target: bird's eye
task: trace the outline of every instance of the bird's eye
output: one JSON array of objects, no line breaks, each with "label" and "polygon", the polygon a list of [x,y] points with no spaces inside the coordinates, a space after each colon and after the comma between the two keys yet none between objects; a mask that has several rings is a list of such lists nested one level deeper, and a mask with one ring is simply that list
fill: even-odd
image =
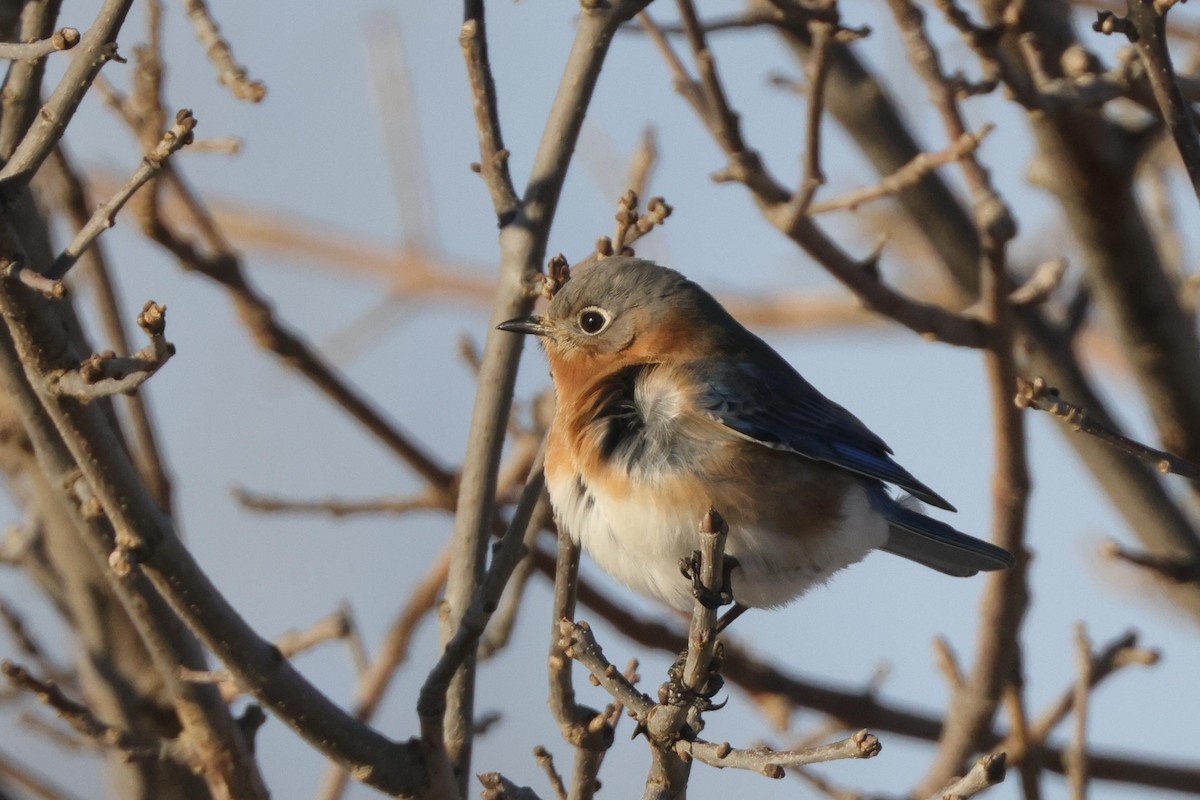
[{"label": "bird's eye", "polygon": [[608,313],[602,309],[594,307],[589,307],[581,311],[578,318],[579,327],[585,334],[592,335],[596,335],[605,329],[609,325],[611,318]]}]

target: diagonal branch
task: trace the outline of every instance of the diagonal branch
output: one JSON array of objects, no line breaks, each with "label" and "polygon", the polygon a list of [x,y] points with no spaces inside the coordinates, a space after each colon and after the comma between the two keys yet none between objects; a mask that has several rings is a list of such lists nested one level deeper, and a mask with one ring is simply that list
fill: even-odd
[{"label": "diagonal branch", "polygon": [[248,79],[246,68],[237,62],[233,55],[231,47],[221,34],[218,26],[208,10],[204,0],[183,0],[184,11],[193,25],[197,39],[205,49],[207,55],[217,69],[219,82],[228,87],[235,98],[257,103],[266,96],[267,88],[261,81]]},{"label": "diagonal branch", "polygon": [[28,186],[35,173],[60,139],[79,105],[103,65],[116,55],[116,36],[134,0],[105,0],[91,26],[87,29],[68,64],[63,76],[0,172],[0,203],[9,204]]},{"label": "diagonal branch", "polygon": [[192,141],[196,121],[189,109],[182,109],[177,113],[174,125],[164,133],[157,146],[143,157],[142,163],[123,187],[95,211],[88,221],[50,267],[45,276],[53,280],[61,280],[84,252],[92,245],[102,232],[112,227],[116,216],[135,192],[159,172],[167,158]]}]

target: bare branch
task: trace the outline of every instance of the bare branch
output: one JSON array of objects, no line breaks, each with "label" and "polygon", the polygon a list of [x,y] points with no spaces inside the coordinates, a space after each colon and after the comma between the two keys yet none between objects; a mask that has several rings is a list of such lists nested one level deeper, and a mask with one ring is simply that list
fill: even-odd
[{"label": "bare branch", "polygon": [[[921,741],[937,741],[943,724],[941,714],[932,714],[906,706],[887,703],[860,689],[847,689],[803,678],[785,671],[742,648],[726,643],[722,672],[726,680],[752,695],[773,694],[799,708],[808,708],[836,719],[852,719],[873,729],[892,732]],[[1195,793],[1200,792],[1200,763],[1150,759],[1119,753],[1091,750],[1089,756],[1094,779]],[[678,628],[637,614],[607,596],[588,581],[580,579],[578,583],[579,602],[634,643],[675,656],[687,647],[687,637]],[[1037,761],[1043,768],[1058,774],[1065,774],[1061,748],[1034,744],[1027,757]],[[555,575],[555,557],[539,549],[535,554],[535,565],[542,574],[551,578]],[[1005,740],[1004,732],[994,728],[987,737],[989,747]],[[561,634],[556,623],[555,639]]]},{"label": "bare branch", "polygon": [[430,671],[420,691],[416,707],[420,718],[422,748],[429,765],[431,781],[436,790],[454,797],[457,783],[452,764],[458,753],[448,744],[445,723],[452,680],[461,666],[474,658],[479,640],[496,609],[509,578],[527,552],[528,530],[535,519],[535,510],[541,499],[545,483],[543,471],[545,452],[544,443],[531,467],[524,490],[505,533],[495,547],[491,564],[478,585],[471,603],[458,620],[455,632],[448,640],[438,661]]},{"label": "bare branch", "polygon": [[241,487],[234,487],[231,491],[234,498],[246,509],[266,513],[311,514],[326,514],[336,519],[361,515],[401,515],[421,510],[446,509],[445,497],[439,492],[424,492],[409,498],[348,499],[335,497],[320,499],[294,499],[256,493]]},{"label": "bare branch", "polygon": [[555,767],[552,754],[544,747],[540,745],[535,747],[533,753],[537,762],[546,774],[558,800],[568,800],[568,792],[561,776]]},{"label": "bare branch", "polygon": [[714,744],[706,742],[682,740],[676,744],[675,751],[687,754],[711,766],[722,768],[734,768],[760,772],[768,777],[783,778],[785,769],[838,760],[871,758],[881,752],[881,746],[877,738],[864,729],[852,736],[837,742],[796,751],[777,751],[767,748],[741,749],[731,748],[726,744]]},{"label": "bare branch", "polygon": [[261,81],[249,79],[246,68],[237,62],[233,55],[229,43],[223,38],[217,25],[203,0],[183,0],[184,10],[193,25],[198,40],[217,69],[219,82],[229,88],[235,98],[257,103],[266,96],[267,88]]},{"label": "bare branch", "polygon": [[1105,34],[1122,33],[1133,43],[1146,67],[1146,73],[1162,116],[1175,141],[1196,195],[1200,200],[1200,138],[1190,104],[1184,97],[1174,71],[1167,40],[1166,17],[1172,3],[1152,0],[1127,0],[1127,16],[1119,17],[1109,11],[1099,11],[1092,29]]},{"label": "bare branch", "polygon": [[64,790],[53,785],[48,778],[35,774],[8,755],[0,751],[0,776],[6,783],[20,787],[28,792],[31,797],[35,797],[39,800],[70,800],[73,796]]},{"label": "bare branch", "polygon": [[1058,258],[1040,263],[1027,281],[1019,287],[1011,292],[1007,301],[1013,306],[1026,305],[1035,305],[1045,301],[1056,290],[1060,287],[1068,265],[1066,259]]},{"label": "bare branch", "polygon": [[196,121],[189,109],[182,109],[177,113],[174,125],[164,133],[157,146],[144,156],[141,164],[124,186],[108,201],[97,209],[87,223],[47,270],[47,277],[54,280],[62,279],[86,249],[106,230],[113,226],[117,214],[138,189],[158,173],[166,159],[192,141]]},{"label": "bare branch", "polygon": [[728,589],[725,585],[726,577],[724,551],[729,529],[725,521],[715,509],[710,509],[704,516],[699,527],[701,550],[694,555],[689,568],[697,595],[692,614],[681,682],[684,688],[703,695],[711,681],[714,660],[717,650],[717,602],[702,602],[702,594],[719,601]]},{"label": "bare branch", "polygon": [[75,370],[54,372],[47,376],[47,388],[50,392],[86,402],[116,394],[127,394],[135,391],[161,368],[175,354],[175,346],[165,339],[165,307],[148,300],[137,321],[150,338],[150,344],[128,357],[119,357],[111,351],[91,356]]},{"label": "bare branch", "polygon": [[976,795],[985,789],[1003,781],[1006,773],[1006,758],[1004,753],[982,756],[967,774],[932,795],[928,800],[965,800]]},{"label": "bare branch", "polygon": [[55,710],[59,716],[77,732],[107,748],[115,749],[131,759],[169,759],[193,766],[198,766],[192,756],[181,748],[178,741],[161,740],[150,742],[129,732],[107,724],[98,719],[87,707],[68,698],[53,682],[42,681],[36,678],[23,667],[5,659],[0,665],[0,670],[14,686],[35,695],[39,701]]},{"label": "bare branch", "polygon": [[942,166],[957,161],[978,149],[982,142],[994,129],[994,125],[986,124],[976,133],[966,132],[946,148],[935,153],[921,153],[874,186],[860,189],[830,200],[811,204],[809,214],[818,214],[844,210],[854,211],[864,204],[895,195],[919,183],[930,173]]},{"label": "bare branch", "polygon": [[[698,25],[693,26],[689,38],[701,48],[695,54],[710,87],[702,101],[686,70],[664,35],[647,13],[641,13],[638,19],[663,55],[674,75],[676,88],[689,102],[729,158],[729,165],[714,179],[738,181],[749,189],[767,221],[795,242],[857,296],[869,309],[888,317],[923,336],[962,346],[981,348],[987,346],[991,331],[981,320],[958,316],[940,307],[911,299],[889,287],[879,277],[877,252],[861,260],[851,258],[807,217],[797,217],[789,203],[791,196],[765,169],[757,153],[746,148],[741,136],[737,115],[725,102],[711,57]],[[712,103],[717,103],[715,110],[709,110]]]},{"label": "bare branch", "polygon": [[1072,427],[1078,432],[1093,436],[1116,448],[1149,462],[1161,473],[1177,474],[1194,481],[1200,481],[1200,465],[1167,452],[1150,447],[1117,432],[1105,424],[1090,417],[1086,410],[1061,399],[1053,387],[1049,387],[1044,379],[1036,378],[1032,381],[1018,379],[1018,393],[1013,401],[1021,408],[1032,408],[1050,413]]},{"label": "bare branch", "polygon": [[472,97],[481,154],[481,160],[477,166],[491,195],[497,216],[503,225],[517,212],[519,201],[508,167],[509,151],[504,147],[500,127],[495,87],[491,72],[486,33],[483,1],[464,3],[464,20],[460,40],[472,93]]},{"label": "bare branch", "polygon": [[481,773],[478,778],[484,789],[481,795],[482,800],[541,800],[531,788],[517,785],[497,772]]},{"label": "bare branch", "polygon": [[116,55],[116,37],[133,0],[105,0],[92,24],[85,32],[68,63],[62,79],[34,119],[32,124],[0,171],[0,199],[6,204],[12,202],[28,185],[34,174],[56,145],[102,66]]},{"label": "bare branch", "polygon": [[1071,742],[1064,756],[1067,769],[1067,776],[1072,800],[1086,800],[1088,783],[1087,738],[1088,702],[1095,682],[1092,676],[1093,655],[1091,642],[1084,623],[1078,622],[1075,627],[1076,663],[1078,675],[1073,693],[1074,703],[1075,725]]},{"label": "bare branch", "polygon": [[0,59],[28,61],[36,60],[55,52],[69,50],[80,42],[80,33],[76,28],[64,27],[55,32],[50,38],[24,43],[18,43],[0,42]]},{"label": "bare branch", "polygon": [[[1124,667],[1132,665],[1153,666],[1160,658],[1159,651],[1138,647],[1136,631],[1130,631],[1107,644],[1102,650],[1090,655],[1091,661],[1088,669],[1089,691],[1094,690],[1097,685]],[[1063,692],[1059,700],[1045,710],[1029,729],[1031,742],[1044,743],[1053,731],[1074,709],[1078,699],[1075,685]],[[1000,744],[999,749],[1007,749],[1009,741]]]},{"label": "bare branch", "polygon": [[0,619],[17,649],[21,653],[32,659],[42,673],[58,683],[65,677],[69,677],[69,673],[54,663],[45,649],[30,630],[24,619],[17,610],[2,598],[0,598]]},{"label": "bare branch", "polygon": [[1200,582],[1200,559],[1173,555],[1135,551],[1121,546],[1116,542],[1110,540],[1102,546],[1101,551],[1104,556],[1126,562],[1149,571],[1157,577],[1165,579],[1174,584],[1184,584]]},{"label": "bare branch", "polygon": [[[586,4],[582,7],[575,36],[520,204],[511,216],[507,197],[495,197],[496,214],[502,222],[500,237],[500,265],[490,327],[485,344],[463,466],[453,537],[455,552],[445,594],[446,609],[442,626],[442,640],[445,645],[454,636],[483,576],[484,553],[495,516],[495,483],[524,338],[494,329],[495,324],[530,313],[535,297],[529,290],[543,263],[548,236],[570,161],[611,41],[620,25],[647,4],[648,0],[617,0],[602,4]],[[449,689],[446,710],[445,737],[451,759],[459,766],[458,775],[465,782],[472,744],[474,689],[474,653],[470,654]],[[494,129],[486,123],[477,125],[482,154],[492,148]],[[467,0],[465,18],[482,19],[482,0]],[[465,783],[459,783],[460,793],[465,791]]]},{"label": "bare branch", "polygon": [[726,743],[713,743],[689,736],[680,730],[683,719],[674,706],[653,703],[649,697],[638,691],[620,671],[607,660],[586,623],[573,623],[563,619],[559,626],[564,653],[587,668],[598,684],[633,713],[645,727],[649,737],[679,756],[696,759],[719,768],[727,767],[758,772],[773,778],[783,777],[786,768],[840,759],[874,757],[881,749],[878,739],[864,730],[843,741],[794,751],[776,751],[768,748],[746,749],[733,748]]}]

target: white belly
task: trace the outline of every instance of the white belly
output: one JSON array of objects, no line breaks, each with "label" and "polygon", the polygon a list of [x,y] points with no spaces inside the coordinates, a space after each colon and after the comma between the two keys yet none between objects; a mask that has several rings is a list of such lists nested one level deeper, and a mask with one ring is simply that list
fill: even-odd
[{"label": "white belly", "polygon": [[[699,514],[695,508],[673,508],[650,492],[637,500],[608,498],[594,486],[582,492],[574,476],[564,476],[547,484],[560,529],[565,529],[607,573],[634,590],[686,611],[694,605],[689,581],[680,573],[679,561],[700,548]],[[789,602],[844,567],[859,561],[871,550],[883,545],[887,537],[887,522],[872,510],[865,490],[857,486],[846,494],[839,517],[822,533],[800,539],[771,530],[738,528],[735,513],[725,512],[731,520],[726,552],[741,564],[732,577],[734,599],[750,607],[775,607]]]}]

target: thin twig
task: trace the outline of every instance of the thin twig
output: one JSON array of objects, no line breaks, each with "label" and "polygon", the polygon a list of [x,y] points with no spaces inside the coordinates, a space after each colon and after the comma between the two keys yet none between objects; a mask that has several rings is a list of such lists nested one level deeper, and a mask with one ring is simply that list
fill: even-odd
[{"label": "thin twig", "polygon": [[234,487],[231,492],[235,500],[244,508],[263,513],[290,514],[325,514],[337,519],[362,515],[401,515],[422,510],[440,510],[446,507],[445,498],[438,492],[424,492],[412,497],[402,498],[347,499],[335,497],[318,499],[295,499],[257,493],[241,487]]},{"label": "thin twig", "polygon": [[[923,336],[962,346],[981,348],[988,345],[990,330],[981,319],[959,316],[935,305],[919,302],[894,290],[880,279],[878,269],[878,251],[858,261],[848,255],[806,216],[797,218],[788,203],[792,195],[768,174],[757,153],[747,148],[742,139],[736,113],[725,102],[724,92],[713,89],[702,96],[668,41],[648,14],[642,12],[638,19],[662,54],[673,74],[676,88],[689,102],[729,158],[728,167],[714,179],[741,182],[750,191],[768,222],[797,244],[849,289],[871,310],[888,317]],[[701,42],[700,50],[694,50],[698,63],[705,57],[701,70],[708,84],[720,88],[714,65],[699,28],[688,23],[685,17],[685,27],[692,31],[689,40]],[[708,103],[724,105],[710,112]]]},{"label": "thin twig", "polygon": [[131,759],[164,759],[173,760],[191,766],[198,766],[190,754],[179,746],[179,741],[163,739],[149,741],[130,732],[102,722],[87,707],[68,698],[55,683],[37,679],[23,667],[6,659],[0,665],[0,670],[14,686],[35,695],[39,701],[55,710],[59,716],[77,732],[107,748],[114,749]]},{"label": "thin twig", "polygon": [[817,191],[826,181],[821,164],[821,125],[824,112],[825,88],[829,71],[830,45],[837,28],[833,24],[815,21],[808,24],[812,33],[812,47],[805,68],[805,73],[808,84],[803,172],[800,185],[790,201],[791,213],[800,218],[807,214]]},{"label": "thin twig", "polygon": [[1039,377],[1031,381],[1019,379],[1017,383],[1018,392],[1014,400],[1019,408],[1032,408],[1047,412],[1058,418],[1078,432],[1093,436],[1116,448],[1153,464],[1160,473],[1176,474],[1194,481],[1200,481],[1200,465],[1170,453],[1148,446],[1114,431],[1110,427],[1088,415],[1087,411],[1060,398],[1056,390]]},{"label": "thin twig", "polygon": [[1094,661],[1091,643],[1085,624],[1079,621],[1075,627],[1076,663],[1078,674],[1074,690],[1074,706],[1075,724],[1071,742],[1064,756],[1067,767],[1067,776],[1072,800],[1086,800],[1088,780],[1087,745],[1088,702],[1095,682],[1091,674]]},{"label": "thin twig", "polygon": [[[402,665],[406,662],[413,637],[419,625],[435,608],[446,581],[451,555],[446,551],[433,564],[425,576],[412,589],[408,599],[388,629],[374,659],[359,677],[353,711],[355,718],[363,722],[369,722],[380,706],[388,688]],[[326,772],[315,796],[320,800],[337,800],[344,792],[350,776],[346,770],[334,762]]]},{"label": "thin twig", "polygon": [[258,103],[266,96],[267,88],[261,81],[249,79],[246,68],[237,62],[233,55],[230,45],[222,36],[219,28],[205,4],[204,0],[183,0],[184,10],[193,25],[198,40],[217,69],[219,82],[228,87],[236,99]]},{"label": "thin twig", "polygon": [[[276,638],[275,644],[281,656],[289,659],[329,641],[347,640],[351,632],[351,622],[345,609],[341,609],[315,623],[307,629],[300,631],[287,631]],[[181,667],[179,674],[182,679],[187,681],[219,684],[222,697],[227,703],[232,702],[241,694],[242,690],[229,670],[195,670]]]},{"label": "thin twig", "polygon": [[165,307],[149,300],[136,321],[150,339],[149,345],[127,357],[119,357],[112,351],[91,356],[75,370],[54,372],[47,376],[47,388],[50,392],[86,402],[109,396],[134,392],[160,369],[175,354],[175,346],[165,339]]},{"label": "thin twig", "polygon": [[1006,758],[1004,753],[981,756],[966,775],[953,781],[947,786],[931,795],[929,800],[965,800],[976,795],[985,789],[1002,782],[1006,774]]},{"label": "thin twig", "polygon": [[69,672],[54,663],[45,649],[28,627],[24,619],[11,604],[0,598],[0,621],[8,632],[17,651],[30,658],[42,673],[57,683],[61,683],[63,679],[69,677]]},{"label": "thin twig", "polygon": [[[710,674],[717,648],[717,604],[703,601],[697,597],[691,619],[687,649],[681,683],[685,689],[703,694],[710,681]],[[715,598],[725,589],[724,549],[729,530],[727,523],[715,509],[710,509],[704,516],[699,528],[701,548],[690,567],[697,590]]]},{"label": "thin twig", "polygon": [[[773,694],[799,708],[810,709],[837,719],[852,719],[873,729],[891,732],[921,741],[937,741],[944,722],[942,715],[883,701],[857,688],[848,689],[803,678],[783,670],[740,647],[726,644],[722,673],[727,681],[752,695]],[[1106,751],[1090,750],[1089,755],[1093,779],[1200,794],[1200,763],[1163,760]],[[638,614],[615,601],[585,579],[578,581],[579,603],[637,645],[674,656],[687,647],[687,635],[674,626]],[[1062,748],[1033,744],[1027,756],[1045,769],[1060,775],[1064,774]],[[554,556],[539,550],[535,555],[535,564],[542,574],[552,579],[556,573]],[[997,745],[1007,739],[1004,731],[994,728],[986,737],[988,746]],[[557,624],[553,636],[559,637]]]},{"label": "thin twig", "polygon": [[1165,579],[1174,584],[1182,584],[1200,582],[1200,558],[1183,556],[1172,554],[1162,554],[1137,551],[1123,547],[1116,542],[1111,540],[1104,543],[1101,548],[1101,554],[1106,557],[1118,560],[1147,570],[1157,577]]},{"label": "thin twig", "polygon": [[685,753],[711,766],[722,768],[734,768],[759,772],[771,778],[783,778],[785,769],[838,760],[874,758],[882,749],[877,738],[864,729],[855,734],[837,742],[796,751],[776,751],[765,747],[748,749],[730,748],[729,745],[681,739],[674,747],[678,753]]},{"label": "thin twig", "polygon": [[54,786],[48,778],[34,773],[19,763],[12,756],[0,751],[0,777],[6,785],[14,785],[20,787],[39,800],[70,800],[74,797],[64,789]]},{"label": "thin twig", "polygon": [[994,125],[986,124],[976,133],[966,132],[943,150],[933,153],[922,153],[872,187],[863,188],[829,200],[811,204],[808,212],[815,215],[835,211],[855,211],[864,204],[895,195],[919,183],[930,173],[942,166],[956,161],[978,149],[982,142],[994,129]]},{"label": "thin twig", "polygon": [[561,776],[555,767],[552,754],[543,746],[539,745],[534,748],[533,753],[537,762],[546,774],[558,800],[568,800],[568,792]]},{"label": "thin twig", "polygon": [[55,52],[69,50],[80,42],[80,34],[78,30],[70,27],[64,27],[55,32],[51,37],[31,42],[21,43],[0,42],[0,59],[10,60],[33,61]]},{"label": "thin twig", "polygon": [[497,216],[502,225],[516,213],[519,203],[508,165],[509,152],[504,146],[500,126],[495,86],[490,67],[483,1],[464,2],[464,21],[460,35],[460,42],[472,91],[472,98],[480,149],[479,170],[490,193]]},{"label": "thin twig", "polygon": [[192,141],[196,121],[189,109],[182,109],[177,113],[174,125],[164,133],[157,145],[143,157],[141,164],[121,189],[95,211],[90,219],[48,269],[46,273],[47,277],[54,280],[62,279],[86,249],[90,247],[103,232],[113,226],[117,214],[138,189],[158,173],[166,159]]},{"label": "thin twig", "polygon": [[[1136,631],[1130,631],[1111,642],[1091,656],[1091,662],[1088,668],[1089,685],[1087,690],[1092,691],[1103,681],[1124,667],[1132,665],[1152,666],[1158,663],[1161,655],[1156,650],[1139,647]],[[1073,711],[1078,698],[1075,684],[1064,691],[1057,702],[1048,707],[1030,727],[1029,732],[1030,741],[1038,744],[1046,742],[1053,730]]]}]

